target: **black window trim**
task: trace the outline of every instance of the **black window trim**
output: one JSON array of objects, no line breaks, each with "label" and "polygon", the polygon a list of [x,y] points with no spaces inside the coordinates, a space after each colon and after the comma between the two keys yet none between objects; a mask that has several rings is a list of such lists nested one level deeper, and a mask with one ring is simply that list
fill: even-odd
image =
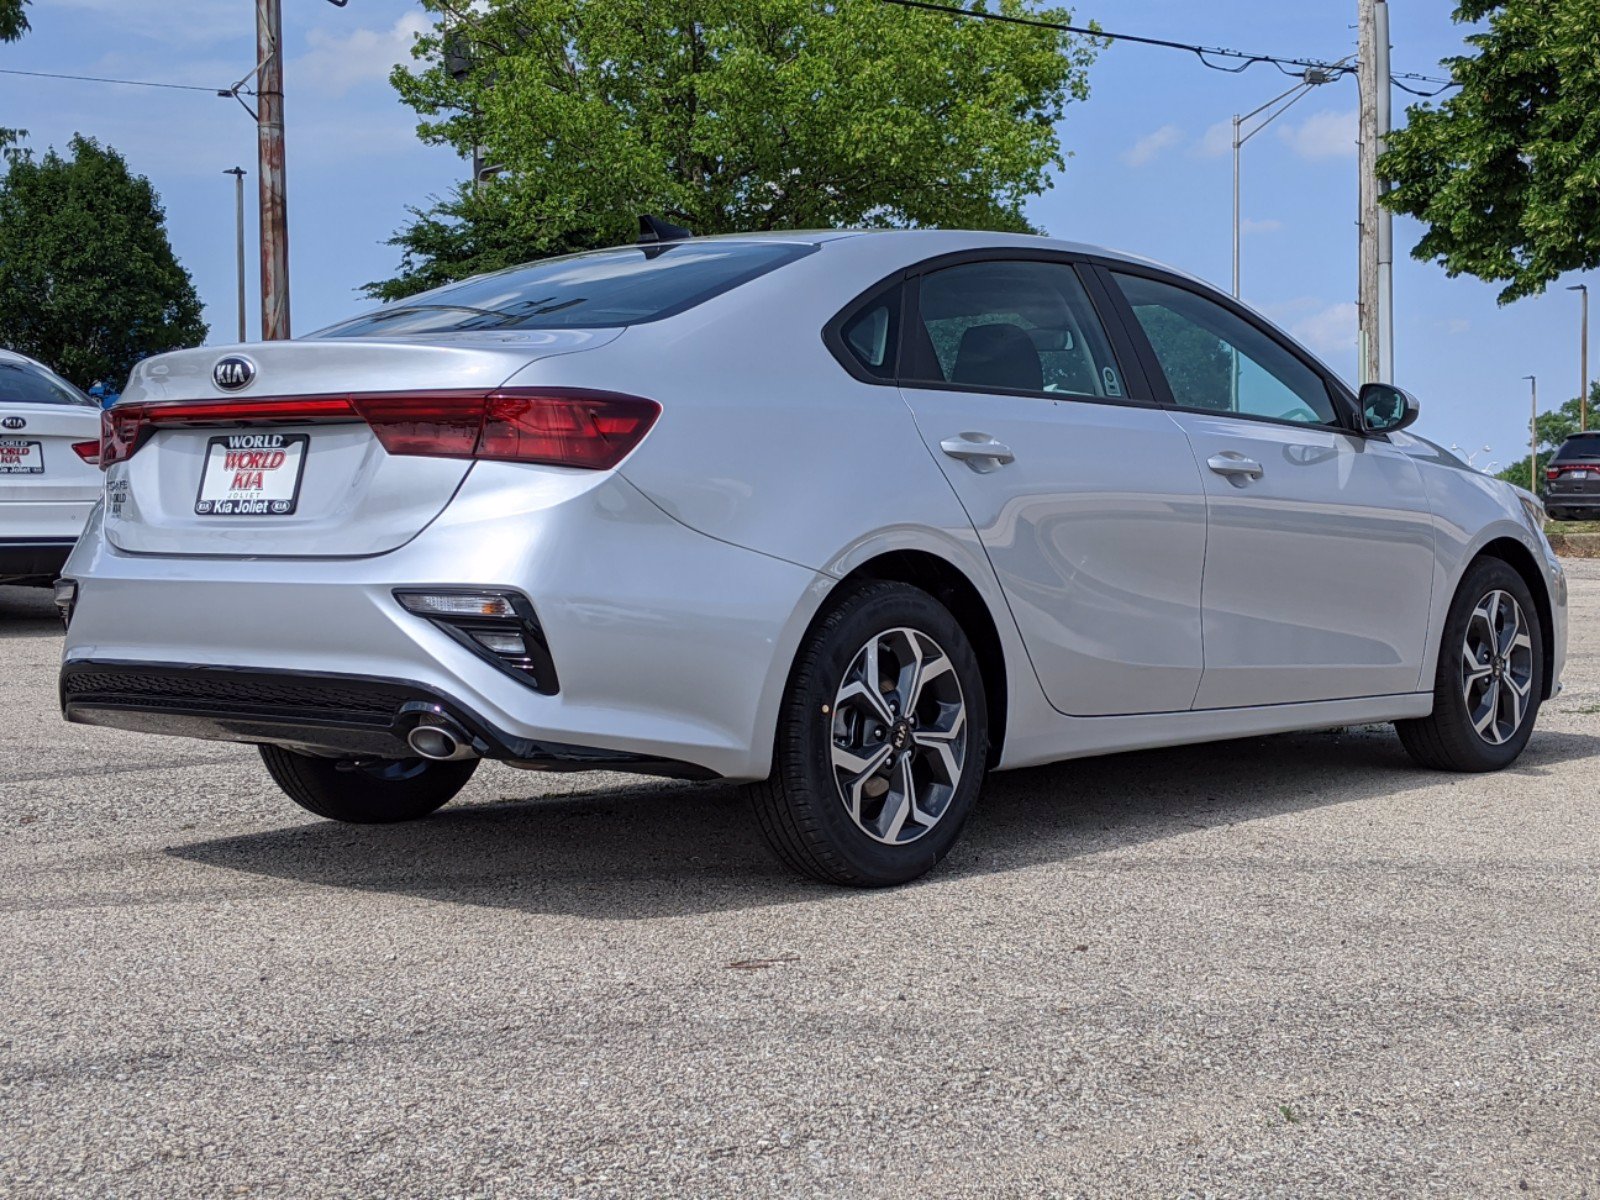
[{"label": "black window trim", "polygon": [[[1147,372],[1137,354],[1137,345],[1127,334],[1121,318],[1087,257],[1069,252],[1045,248],[990,247],[951,252],[923,260],[884,277],[857,295],[823,327],[822,340],[835,359],[857,380],[871,385],[923,390],[963,392],[1063,402],[1094,403],[1130,407],[1162,407],[1147,379]],[[908,356],[913,330],[920,328],[919,293],[920,278],[937,271],[974,262],[1012,262],[1017,261],[1044,262],[1071,268],[1083,287],[1115,358],[1125,395],[1119,397],[987,387],[910,377]],[[857,360],[843,340],[842,329],[856,316],[897,285],[901,292],[895,370],[888,376],[876,376]]]},{"label": "black window trim", "polygon": [[[1361,437],[1388,440],[1385,434],[1364,431],[1356,418],[1357,402],[1346,386],[1292,340],[1262,322],[1252,311],[1228,296],[1195,281],[1158,268],[1114,259],[1096,258],[1091,261],[1102,276],[1102,283],[1121,322],[1135,340],[1145,372],[1154,382],[1160,404],[1176,411],[1199,413],[1232,419],[1302,429],[1316,429]],[[1153,349],[1130,305],[1111,275],[1124,274],[1153,280],[1212,302],[1242,320],[1302,364],[1322,382],[1335,414],[1335,422],[1304,422],[1278,417],[1229,411],[1193,408],[1177,404]]]}]

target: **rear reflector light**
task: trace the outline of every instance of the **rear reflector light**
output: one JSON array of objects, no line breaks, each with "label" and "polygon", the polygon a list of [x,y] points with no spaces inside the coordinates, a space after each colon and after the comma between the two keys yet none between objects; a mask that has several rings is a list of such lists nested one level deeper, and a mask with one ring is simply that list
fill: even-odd
[{"label": "rear reflector light", "polygon": [[510,597],[502,593],[414,592],[397,592],[396,597],[405,608],[418,615],[452,617],[476,617],[514,619],[518,615]]},{"label": "rear reflector light", "polygon": [[127,460],[155,430],[168,427],[218,427],[363,421],[390,455],[482,459],[594,469],[611,469],[640,443],[660,415],[660,406],[650,399],[582,389],[508,389],[491,392],[426,392],[226,401],[129,403],[114,406],[102,415],[101,467]]},{"label": "rear reflector light", "polygon": [[101,451],[101,443],[97,440],[86,440],[72,443],[72,448],[86,464],[98,465]]},{"label": "rear reflector light", "polygon": [[396,590],[395,599],[408,611],[426,619],[461,644],[541,694],[552,695],[560,690],[549,648],[530,601],[520,593],[464,588],[426,591]]}]

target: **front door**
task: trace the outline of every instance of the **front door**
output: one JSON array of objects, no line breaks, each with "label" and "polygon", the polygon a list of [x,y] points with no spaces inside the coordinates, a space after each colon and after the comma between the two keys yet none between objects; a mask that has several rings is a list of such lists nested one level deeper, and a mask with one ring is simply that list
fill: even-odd
[{"label": "front door", "polygon": [[1118,272],[1113,275],[1169,386],[1174,416],[1189,438],[1203,478],[1210,512],[1203,609],[1205,668],[1195,707],[1216,708],[1301,702],[1413,692],[1418,689],[1427,633],[1434,560],[1433,523],[1416,463],[1380,437],[1367,437],[1346,429],[1326,378],[1270,330],[1194,289],[1149,276]]},{"label": "front door", "polygon": [[1149,397],[1134,397],[1077,272],[1066,261],[984,259],[926,273],[912,292],[901,390],[928,445],[973,522],[999,578],[1046,696],[1063,713],[1086,716],[1187,710],[1193,701],[1202,671],[1200,608],[1206,525],[1203,483],[1184,434]]}]

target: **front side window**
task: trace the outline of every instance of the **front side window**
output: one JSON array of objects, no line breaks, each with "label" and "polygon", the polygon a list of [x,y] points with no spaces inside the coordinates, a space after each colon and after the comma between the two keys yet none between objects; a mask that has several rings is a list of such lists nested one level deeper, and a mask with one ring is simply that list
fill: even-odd
[{"label": "front side window", "polygon": [[1010,390],[1094,397],[1123,397],[1121,377],[1104,331],[1074,270],[1066,264],[1032,261],[996,261],[961,264],[927,274],[920,282],[918,307],[923,341],[920,359],[908,374],[923,380],[983,390]]},{"label": "front side window", "polygon": [[1262,417],[1308,424],[1337,424],[1337,415],[1323,378],[1276,340],[1250,322],[1197,293],[1149,278],[1113,273],[1149,341],[1179,408]]},{"label": "front side window", "polygon": [[614,328],[656,320],[686,310],[814,251],[813,245],[779,241],[697,240],[592,252],[549,259],[468,279],[401,300],[311,335],[328,338],[379,337],[480,330],[536,330],[566,328]]},{"label": "front side window", "polygon": [[65,381],[40,368],[24,362],[0,361],[0,403],[53,404],[99,407],[94,401]]}]

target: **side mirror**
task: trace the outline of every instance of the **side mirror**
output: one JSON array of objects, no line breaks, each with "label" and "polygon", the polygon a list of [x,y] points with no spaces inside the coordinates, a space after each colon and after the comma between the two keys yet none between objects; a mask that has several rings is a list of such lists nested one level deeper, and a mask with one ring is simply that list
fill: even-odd
[{"label": "side mirror", "polygon": [[1407,392],[1390,384],[1372,382],[1363,385],[1358,393],[1362,427],[1368,433],[1388,433],[1403,429],[1415,422],[1420,412],[1418,401]]}]

